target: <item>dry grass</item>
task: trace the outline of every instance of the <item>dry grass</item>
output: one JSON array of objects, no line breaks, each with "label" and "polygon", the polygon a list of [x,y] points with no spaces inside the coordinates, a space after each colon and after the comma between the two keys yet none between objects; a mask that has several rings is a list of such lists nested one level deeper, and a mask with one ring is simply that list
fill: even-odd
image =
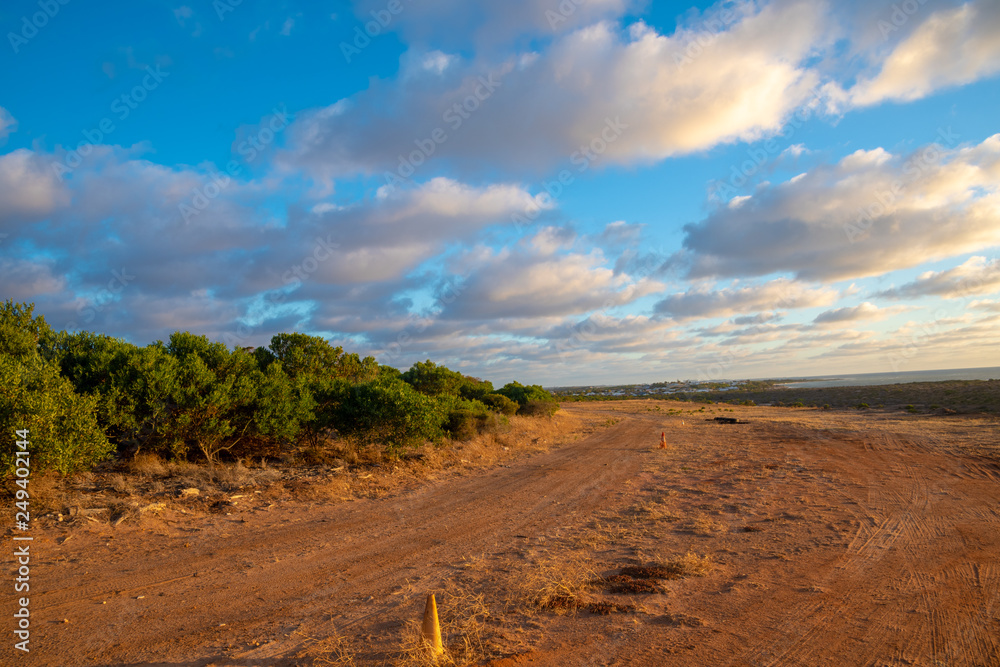
[{"label": "dry grass", "polygon": [[705,537],[710,536],[725,530],[725,526],[718,522],[703,514],[698,515],[681,523],[678,529],[684,532],[689,532],[699,536]]},{"label": "dry grass", "polygon": [[355,653],[348,640],[339,634],[336,634],[319,640],[310,636],[307,640],[309,645],[304,649],[296,654],[295,658],[309,658],[311,665],[319,665],[343,667],[355,667]]},{"label": "dry grass", "polygon": [[587,604],[587,593],[594,588],[594,582],[598,577],[589,564],[579,557],[569,557],[541,562],[521,574],[515,593],[515,600],[522,613],[530,614],[538,610],[553,612],[558,615],[573,613]]},{"label": "dry grass", "polygon": [[626,515],[630,521],[636,523],[659,522],[678,522],[681,518],[679,515],[666,508],[662,502],[652,501],[641,501],[626,510]]},{"label": "dry grass", "polygon": [[674,556],[655,561],[653,566],[675,574],[680,577],[697,576],[705,576],[714,566],[709,554],[700,556],[690,551],[682,555]]}]

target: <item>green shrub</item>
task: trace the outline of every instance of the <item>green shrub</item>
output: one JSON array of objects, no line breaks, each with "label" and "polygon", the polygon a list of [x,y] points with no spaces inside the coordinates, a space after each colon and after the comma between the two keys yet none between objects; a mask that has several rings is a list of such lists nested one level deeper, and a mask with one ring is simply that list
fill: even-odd
[{"label": "green shrub", "polygon": [[526,416],[539,416],[552,417],[559,409],[559,404],[553,401],[535,400],[529,400],[526,404],[520,407],[518,414]]},{"label": "green shrub", "polygon": [[519,407],[518,414],[533,416],[551,416],[560,408],[555,396],[539,385],[525,386],[516,381],[507,384],[496,392],[518,403]]},{"label": "green shrub", "polygon": [[16,430],[28,429],[30,469],[36,473],[53,470],[65,475],[88,468],[111,455],[113,448],[98,425],[95,414],[96,402],[94,398],[76,394],[70,382],[59,375],[58,367],[45,361],[37,354],[18,356],[0,353],[0,458],[0,474],[9,475],[15,470],[17,458]]},{"label": "green shrub", "polygon": [[436,396],[444,394],[458,396],[460,390],[466,380],[464,376],[443,366],[439,366],[428,359],[426,362],[417,362],[401,376],[403,380],[410,384],[413,388],[421,393],[431,396]]},{"label": "green shrub", "polygon": [[42,316],[33,317],[33,304],[16,304],[8,299],[0,309],[0,475],[9,475],[15,470],[18,458],[17,431],[27,430],[28,469],[37,472],[52,470],[65,474],[87,468],[108,457],[113,449],[96,420],[96,402],[93,398],[77,394],[72,383],[61,376],[58,364],[43,356],[55,335]]},{"label": "green shrub", "polygon": [[483,403],[493,411],[507,416],[514,415],[520,407],[518,403],[501,394],[496,393],[492,393],[485,396],[481,399]]},{"label": "green shrub", "polygon": [[409,383],[389,377],[380,377],[372,382],[353,386],[348,390],[337,414],[336,425],[338,431],[364,445],[381,445],[391,453],[427,440],[439,440],[443,434],[442,427],[446,416],[437,401],[417,391]]}]

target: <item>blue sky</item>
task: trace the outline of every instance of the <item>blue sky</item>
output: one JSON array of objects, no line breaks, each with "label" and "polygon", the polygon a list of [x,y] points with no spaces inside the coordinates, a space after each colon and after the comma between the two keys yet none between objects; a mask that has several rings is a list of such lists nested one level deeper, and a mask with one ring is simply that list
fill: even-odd
[{"label": "blue sky", "polygon": [[402,369],[426,357],[498,383],[516,379],[552,385],[898,371],[1000,365],[1000,126],[1000,4],[988,1],[828,2],[787,0],[705,3],[586,0],[282,2],[112,2],[8,1],[0,13],[0,272],[3,298],[32,302],[54,327],[103,332],[144,344],[187,329],[233,345],[263,345],[278,331],[305,331]]}]

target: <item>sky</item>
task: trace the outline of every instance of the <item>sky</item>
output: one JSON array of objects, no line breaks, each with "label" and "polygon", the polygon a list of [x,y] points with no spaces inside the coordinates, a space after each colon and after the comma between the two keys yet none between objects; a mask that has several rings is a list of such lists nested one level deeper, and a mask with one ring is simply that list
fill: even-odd
[{"label": "sky", "polygon": [[300,331],[401,369],[426,358],[498,384],[513,380],[550,386],[817,375],[1000,366],[1000,4],[993,0],[767,0],[703,3],[627,0],[363,0],[340,2],[11,0],[0,10],[0,298],[29,303],[56,329],[97,331],[144,345],[187,330],[233,346],[266,346],[275,333]]}]

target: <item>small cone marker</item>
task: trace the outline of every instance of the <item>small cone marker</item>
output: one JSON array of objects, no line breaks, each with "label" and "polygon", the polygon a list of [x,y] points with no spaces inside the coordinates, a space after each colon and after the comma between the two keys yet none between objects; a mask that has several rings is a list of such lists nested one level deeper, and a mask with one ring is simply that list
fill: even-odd
[{"label": "small cone marker", "polygon": [[665,432],[661,432],[661,436],[659,448],[662,449],[666,449],[667,443],[665,435]]},{"label": "small cone marker", "polygon": [[442,655],[444,651],[441,636],[435,599],[434,594],[428,594],[423,618],[422,631],[423,637],[430,647],[433,655],[438,656]]}]

